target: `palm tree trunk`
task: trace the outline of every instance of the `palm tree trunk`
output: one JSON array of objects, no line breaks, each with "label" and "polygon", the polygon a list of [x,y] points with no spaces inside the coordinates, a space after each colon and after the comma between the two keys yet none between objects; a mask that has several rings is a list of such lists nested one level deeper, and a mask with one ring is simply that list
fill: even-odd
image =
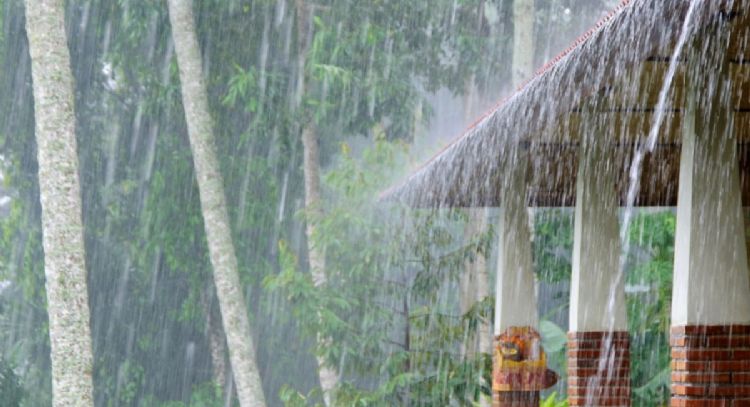
[{"label": "palm tree trunk", "polygon": [[169,0],[168,5],[182,88],[183,102],[199,191],[205,230],[222,320],[226,336],[232,370],[241,407],[266,406],[260,375],[256,364],[254,343],[239,275],[236,255],[232,237],[222,178],[216,154],[206,88],[204,82],[200,52],[195,31],[191,2],[184,0]]},{"label": "palm tree trunk", "polygon": [[26,0],[26,24],[32,67],[40,196],[42,209],[42,228],[51,353],[53,406],[93,406],[92,355],[82,216],[82,209],[75,130],[74,85],[64,22],[64,0]]}]

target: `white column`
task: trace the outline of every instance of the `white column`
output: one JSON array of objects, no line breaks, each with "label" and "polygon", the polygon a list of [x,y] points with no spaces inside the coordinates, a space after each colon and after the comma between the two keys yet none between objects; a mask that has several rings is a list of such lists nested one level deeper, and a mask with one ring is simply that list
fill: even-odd
[{"label": "white column", "polygon": [[720,85],[711,89],[707,86],[701,89],[707,96],[702,101],[697,93],[700,86],[688,86],[687,107],[683,113],[683,129],[677,214],[672,315],[672,326],[750,324],[750,281],[746,251],[736,141],[732,135],[732,111],[727,102],[726,81],[717,81]]},{"label": "white column", "polygon": [[538,323],[531,252],[531,245],[526,198],[527,172],[527,153],[519,149],[518,153],[510,156],[504,174],[504,187],[502,191],[502,203],[498,225],[499,252],[498,256],[494,329],[496,336],[510,327],[536,327]]},{"label": "white column", "polygon": [[616,189],[616,171],[612,149],[597,144],[592,140],[584,140],[581,147],[577,180],[571,294],[569,326],[571,332],[627,331],[627,319],[624,292],[624,280],[620,273],[620,252],[621,248],[618,217],[619,199]]}]

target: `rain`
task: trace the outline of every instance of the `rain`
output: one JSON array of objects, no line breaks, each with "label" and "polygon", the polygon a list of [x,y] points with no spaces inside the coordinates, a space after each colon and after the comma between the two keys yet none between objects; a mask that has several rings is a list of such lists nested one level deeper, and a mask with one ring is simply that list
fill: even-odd
[{"label": "rain", "polygon": [[669,406],[750,406],[750,105],[750,0],[0,0],[0,407],[213,407],[464,406],[468,407]]}]

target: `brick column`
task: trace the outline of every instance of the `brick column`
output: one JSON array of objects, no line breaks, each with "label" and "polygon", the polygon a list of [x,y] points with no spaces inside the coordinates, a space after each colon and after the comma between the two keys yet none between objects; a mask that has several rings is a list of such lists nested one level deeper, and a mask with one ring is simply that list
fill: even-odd
[{"label": "brick column", "polygon": [[616,157],[613,149],[598,140],[598,136],[612,129],[591,129],[582,137],[577,180],[570,309],[568,343],[568,393],[570,406],[630,406],[629,351],[629,341],[624,289],[624,279],[621,274],[620,259],[621,250],[619,218],[619,196],[616,190],[617,181],[622,175],[617,172]]},{"label": "brick column", "polygon": [[568,394],[570,406],[630,406],[630,368],[629,337],[627,332],[573,332],[568,334]]},{"label": "brick column", "polygon": [[672,361],[672,395],[671,406],[680,407],[701,406],[750,407],[750,325],[692,325],[675,327],[671,329]]},{"label": "brick column", "polygon": [[540,395],[539,391],[518,391],[514,392],[493,392],[492,407],[539,407],[540,403]]}]

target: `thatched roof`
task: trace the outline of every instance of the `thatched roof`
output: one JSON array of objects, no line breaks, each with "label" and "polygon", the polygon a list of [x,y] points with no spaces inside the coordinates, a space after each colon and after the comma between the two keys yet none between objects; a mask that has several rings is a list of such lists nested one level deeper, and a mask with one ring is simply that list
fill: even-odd
[{"label": "thatched roof", "polygon": [[[403,181],[383,194],[383,199],[418,207],[499,206],[503,177],[502,164],[507,158],[510,144],[529,150],[530,159],[529,202],[535,206],[569,206],[574,204],[579,142],[583,134],[596,136],[597,141],[617,150],[616,160],[623,173],[619,187],[624,197],[629,184],[628,175],[634,149],[648,134],[654,122],[658,98],[690,5],[689,0],[629,0],[557,58],[542,69],[516,93],[499,104],[451,144]],[[641,173],[641,187],[636,204],[642,206],[672,206],[676,205],[684,87],[694,79],[689,75],[706,75],[719,70],[718,64],[728,64],[732,77],[732,107],[736,113],[735,135],[739,145],[744,203],[750,203],[750,143],[750,86],[750,0],[696,0],[696,8],[689,28],[694,33],[677,62],[679,67],[663,110],[665,117],[654,152],[646,157]],[[699,50],[712,56],[705,61],[706,66],[686,68],[687,56]],[[708,33],[717,26],[729,34],[726,38]]]}]

